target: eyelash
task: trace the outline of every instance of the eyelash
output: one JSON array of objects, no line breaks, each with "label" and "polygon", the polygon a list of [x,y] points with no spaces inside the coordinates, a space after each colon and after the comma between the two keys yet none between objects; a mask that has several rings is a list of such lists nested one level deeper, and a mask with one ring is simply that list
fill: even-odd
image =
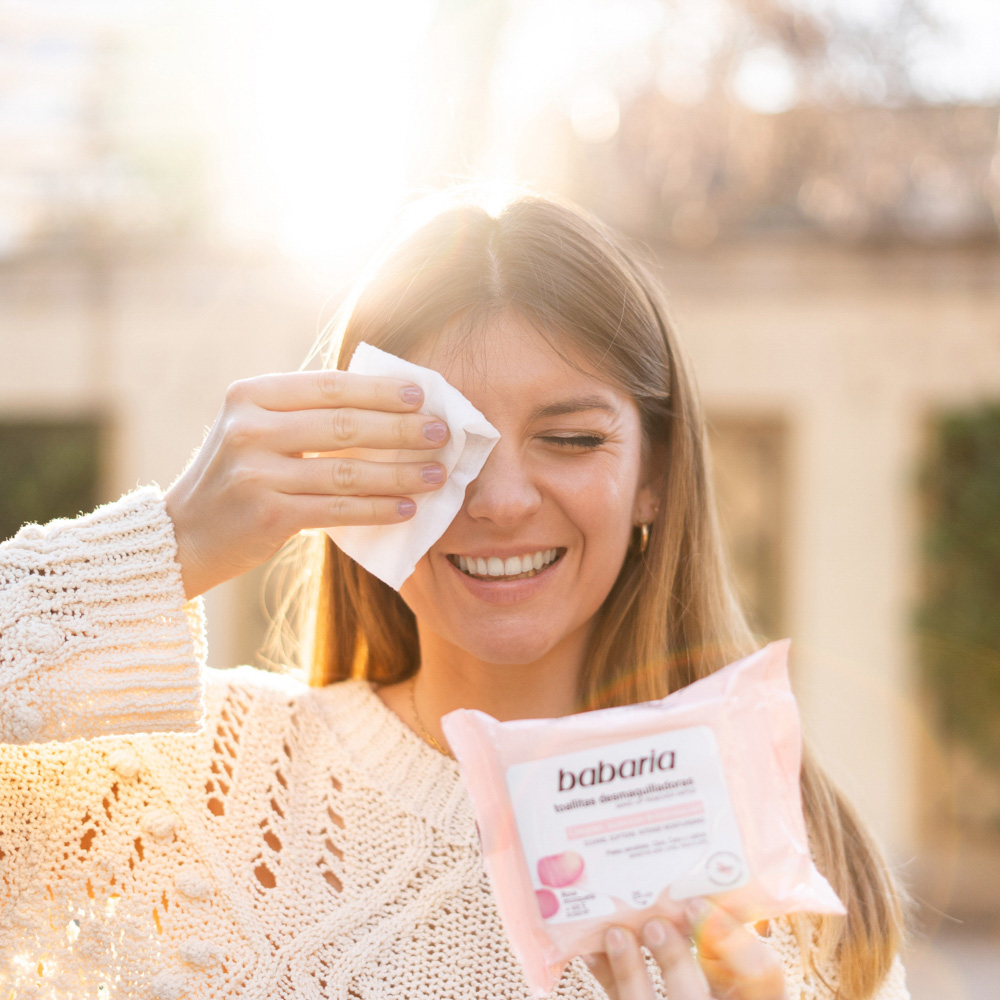
[{"label": "eyelash", "polygon": [[541,438],[546,442],[556,444],[557,446],[587,450],[595,449],[605,443],[606,438],[600,435],[592,434],[586,435],[560,436],[550,436]]}]

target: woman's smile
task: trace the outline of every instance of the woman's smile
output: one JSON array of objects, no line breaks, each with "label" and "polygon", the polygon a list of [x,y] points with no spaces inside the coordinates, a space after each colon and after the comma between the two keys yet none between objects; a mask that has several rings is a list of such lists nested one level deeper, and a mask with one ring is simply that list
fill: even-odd
[{"label": "woman's smile", "polygon": [[[507,566],[513,567],[514,559],[522,566],[524,557],[512,556],[505,560],[500,556],[476,557],[476,572],[460,568],[453,557],[445,557],[460,577],[460,583],[473,597],[482,602],[500,605],[508,605],[534,598],[548,586],[554,583],[560,567],[559,561],[566,550],[561,548],[536,551],[535,555],[542,555],[549,559],[538,568],[534,568],[533,561],[530,569],[507,573]],[[485,563],[487,574],[479,573],[479,559]],[[491,573],[492,569],[501,570],[495,574]]]},{"label": "woman's smile", "polygon": [[489,553],[477,555],[448,554],[447,559],[466,575],[477,579],[503,581],[530,578],[536,575],[562,555],[565,550],[557,547],[527,551],[522,555],[507,556]]}]

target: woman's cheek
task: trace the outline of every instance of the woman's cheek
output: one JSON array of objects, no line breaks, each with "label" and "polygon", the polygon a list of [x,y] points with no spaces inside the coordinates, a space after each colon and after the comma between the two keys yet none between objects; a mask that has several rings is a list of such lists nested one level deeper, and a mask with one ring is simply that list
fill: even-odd
[{"label": "woman's cheek", "polygon": [[583,511],[610,513],[620,507],[628,507],[630,516],[631,501],[638,484],[638,463],[609,461],[610,455],[581,456],[552,465],[547,469],[544,481],[546,492],[563,498],[566,506]]}]

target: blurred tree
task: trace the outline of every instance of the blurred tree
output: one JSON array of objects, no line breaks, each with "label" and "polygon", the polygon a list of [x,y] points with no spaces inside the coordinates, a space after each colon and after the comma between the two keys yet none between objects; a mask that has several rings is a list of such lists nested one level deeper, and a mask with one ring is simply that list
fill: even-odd
[{"label": "blurred tree", "polygon": [[[692,0],[662,0],[656,25],[619,43],[630,48],[593,65],[575,67],[577,87],[606,87],[620,104],[620,127],[595,141],[565,112],[560,119],[549,110],[549,135],[537,128],[524,144],[525,172],[566,193],[620,229],[649,242],[698,246],[753,232],[814,232],[846,240],[996,241],[1000,204],[1000,159],[997,154],[997,108],[984,104],[959,108],[935,104],[922,95],[919,52],[939,30],[923,0],[896,0],[847,13],[831,0],[720,0],[700,5]],[[546,141],[553,149],[546,165],[531,169]]]},{"label": "blurred tree", "polygon": [[[918,47],[923,39],[941,29],[923,0],[906,0],[870,5],[861,14],[856,8],[851,14],[833,0],[729,0],[734,14],[727,37],[720,41],[714,66],[713,80],[720,89],[738,81],[740,69],[748,55],[770,47],[786,56],[795,80],[793,104],[901,104],[914,100],[918,92],[914,72]],[[665,0],[669,7],[688,0]]]},{"label": "blurred tree", "polygon": [[925,681],[932,694],[945,733],[972,749],[992,769],[1000,759],[1000,404],[968,412],[945,415],[936,424],[931,455],[923,471],[921,484],[926,507],[924,546],[926,573],[923,601],[916,619],[919,654]]},{"label": "blurred tree", "polygon": [[100,427],[96,422],[86,421],[52,422],[21,422],[0,424],[0,540],[10,537],[26,522],[44,523],[56,517],[73,517],[94,507],[98,500],[99,454]]}]

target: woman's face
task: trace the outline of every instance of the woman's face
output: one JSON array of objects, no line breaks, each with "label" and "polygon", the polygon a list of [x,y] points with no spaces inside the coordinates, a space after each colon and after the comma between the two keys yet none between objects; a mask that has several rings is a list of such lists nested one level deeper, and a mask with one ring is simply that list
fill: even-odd
[{"label": "woman's face", "polygon": [[454,342],[445,334],[432,350],[421,353],[412,360],[437,370],[478,408],[502,434],[478,478],[468,486],[463,506],[451,525],[419,563],[399,592],[416,615],[423,640],[426,632],[484,662],[531,663],[563,646],[582,650],[594,616],[609,592],[623,563],[634,524],[652,519],[655,501],[647,483],[640,418],[634,400],[604,381],[578,355],[579,369],[565,362],[523,318],[507,314],[492,322],[477,336]]}]

